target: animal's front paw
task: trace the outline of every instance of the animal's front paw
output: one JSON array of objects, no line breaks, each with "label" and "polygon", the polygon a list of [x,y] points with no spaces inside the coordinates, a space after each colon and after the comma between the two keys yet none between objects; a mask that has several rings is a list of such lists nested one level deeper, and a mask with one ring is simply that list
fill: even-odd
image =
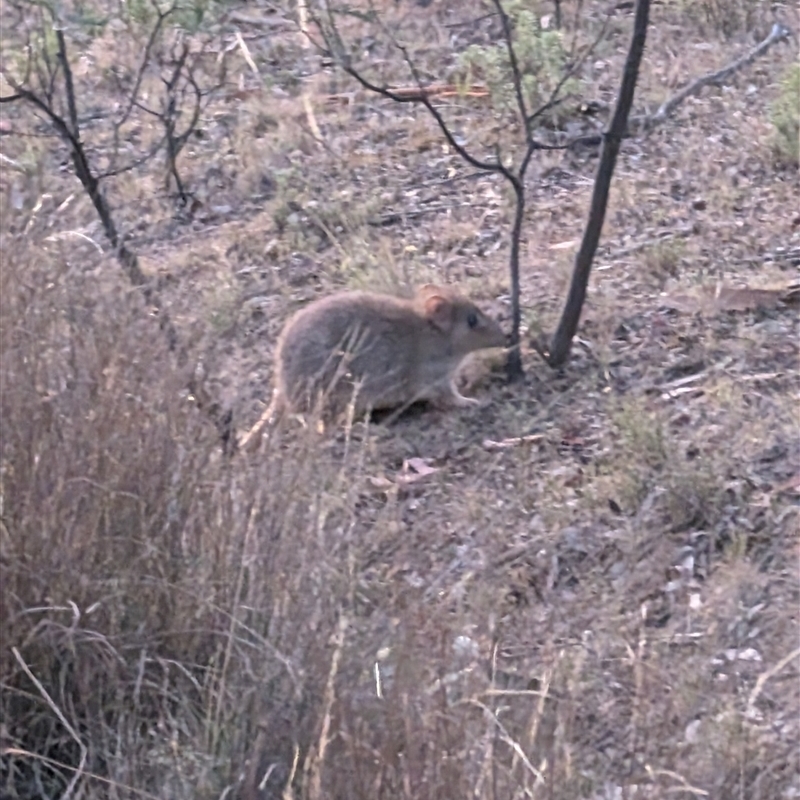
[{"label": "animal's front paw", "polygon": [[479,399],[465,396],[459,393],[455,393],[449,397],[451,407],[464,408],[472,408],[481,407],[485,404]]}]

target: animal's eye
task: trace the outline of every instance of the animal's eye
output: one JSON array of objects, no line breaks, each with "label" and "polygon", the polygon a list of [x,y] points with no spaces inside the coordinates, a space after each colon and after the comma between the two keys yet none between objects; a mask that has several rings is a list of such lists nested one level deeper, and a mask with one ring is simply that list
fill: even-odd
[{"label": "animal's eye", "polygon": [[467,322],[470,329],[476,328],[478,324],[478,315],[474,312],[469,312],[467,319]]}]

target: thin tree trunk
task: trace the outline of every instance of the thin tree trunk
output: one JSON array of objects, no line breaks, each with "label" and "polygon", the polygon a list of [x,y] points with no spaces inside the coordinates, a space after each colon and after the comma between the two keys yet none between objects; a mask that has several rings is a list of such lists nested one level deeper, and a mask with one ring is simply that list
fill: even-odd
[{"label": "thin tree trunk", "polygon": [[513,183],[515,195],[515,214],[511,238],[510,265],[512,317],[512,329],[508,359],[506,363],[506,373],[508,380],[512,382],[520,379],[523,375],[520,347],[521,310],[520,299],[520,243],[524,219],[525,203],[524,185],[521,181]]},{"label": "thin tree trunk", "polygon": [[579,323],[592,265],[604,222],[610,186],[621,142],[627,128],[627,121],[632,104],[641,60],[646,40],[650,0],[637,0],[634,19],[634,28],[616,106],[609,129],[604,136],[591,202],[586,229],[576,258],[569,292],[558,327],[553,337],[547,358],[550,367],[558,367],[566,361],[570,353],[572,341]]}]

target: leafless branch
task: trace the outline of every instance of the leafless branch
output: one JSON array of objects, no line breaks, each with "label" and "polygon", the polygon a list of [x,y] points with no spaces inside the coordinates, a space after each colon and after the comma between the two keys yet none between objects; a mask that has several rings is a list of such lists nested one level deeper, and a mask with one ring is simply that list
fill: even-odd
[{"label": "leafless branch", "polygon": [[[163,103],[163,109],[160,115],[166,134],[166,159],[167,173],[165,177],[165,189],[169,190],[170,177],[174,179],[177,192],[182,203],[186,205],[187,197],[177,167],[177,158],[184,143],[176,132],[178,109],[178,100],[179,84],[183,74],[189,51],[188,44],[184,41],[180,46],[180,52],[172,55],[172,74],[166,78],[162,78],[165,88],[165,93]],[[195,113],[195,122],[199,114]],[[197,112],[197,103],[194,110]]]},{"label": "leafless branch", "polygon": [[[191,57],[188,42],[178,40],[167,57],[159,57],[159,62],[168,73],[161,78],[164,88],[161,111],[155,112],[146,109],[160,120],[165,132],[165,152],[167,173],[165,179],[165,188],[169,191],[170,179],[174,181],[181,204],[186,205],[190,196],[187,192],[178,170],[177,159],[191,135],[196,129],[202,113],[214,92],[224,85],[226,72],[224,54],[219,68],[218,79],[210,88],[204,89],[200,86],[195,73],[206,48],[201,46],[199,53]],[[188,119],[179,131],[179,120],[185,111],[188,104],[191,108]]]},{"label": "leafless branch", "polygon": [[[753,63],[756,59],[765,54],[770,47],[789,38],[792,34],[792,30],[780,23],[775,23],[769,35],[761,42],[749,51],[720,69],[697,78],[663,103],[653,115],[638,115],[630,118],[623,138],[648,134],[672,116],[680,105],[691,96],[696,96],[705,86],[718,85],[735,73]],[[598,133],[585,136],[580,136],[561,146],[565,149],[574,149],[581,146],[588,147],[601,145],[604,137]]]},{"label": "leafless branch", "polygon": [[461,144],[456,139],[440,112],[431,102],[431,98],[407,49],[381,21],[378,15],[378,21],[382,26],[384,32],[402,56],[417,86],[417,92],[397,92],[386,86],[379,86],[366,78],[363,73],[353,67],[352,61],[346,52],[337,28],[334,16],[327,3],[329,15],[329,27],[322,26],[317,18],[312,17],[325,42],[342,68],[366,89],[396,102],[422,105],[433,117],[449,144],[461,158],[474,167],[481,170],[503,174],[507,179],[513,179],[513,174],[504,166],[498,157],[494,162],[481,160],[474,156]]},{"label": "leafless branch", "polygon": [[[8,74],[6,78],[14,91],[15,95],[0,98],[0,103],[18,99],[24,100],[42,112],[50,121],[56,131],[68,146],[76,174],[87,192],[100,218],[104,231],[116,254],[128,278],[133,285],[142,289],[145,300],[150,306],[160,309],[153,289],[142,271],[135,255],[126,248],[119,235],[108,204],[100,188],[98,177],[94,173],[89,163],[83,143],[74,133],[63,117],[34,92],[18,85]],[[178,341],[177,332],[165,312],[159,313],[161,328],[165,332],[171,350],[176,349]],[[74,96],[71,102],[75,104]]]},{"label": "leafless branch", "polygon": [[134,85],[129,93],[129,99],[125,110],[115,124],[115,137],[117,137],[120,128],[127,121],[136,102],[147,67],[150,63],[151,53],[165,21],[176,10],[177,5],[173,3],[167,10],[161,11],[156,0],[152,0],[152,4],[156,12],[157,17],[144,48],[139,68],[134,81]]},{"label": "leafless branch", "polygon": [[655,114],[649,116],[632,118],[631,123],[631,129],[649,131],[665,121],[688,97],[696,95],[706,86],[720,84],[739,70],[750,65],[776,43],[786,40],[792,33],[788,27],[776,22],[765,39],[745,54],[718,70],[707,74],[696,79],[662,104]]},{"label": "leafless branch", "polygon": [[[11,94],[0,97],[0,103],[25,102],[44,115],[56,133],[67,145],[75,172],[93,204],[116,257],[130,283],[140,290],[144,301],[159,322],[159,326],[165,335],[169,349],[177,354],[179,361],[186,359],[186,351],[181,347],[177,330],[160,300],[157,289],[143,272],[136,254],[127,247],[115,224],[111,208],[101,189],[99,175],[94,172],[86,148],[79,135],[77,98],[69,62],[65,37],[57,30],[57,66],[47,61],[44,74],[39,69],[40,92],[21,84],[10,74],[4,72],[4,78],[12,90]],[[202,387],[193,379],[190,383],[189,389],[196,399],[198,405],[214,422],[220,434],[224,448],[229,449],[233,441],[231,413],[222,409],[207,397]],[[188,128],[176,139],[183,143],[196,123],[200,112],[196,108]],[[67,108],[67,117],[57,111],[56,94],[61,95]],[[197,93],[202,94],[193,76],[189,83],[193,84]],[[62,76],[59,86],[57,80],[59,72]]]},{"label": "leafless branch", "polygon": [[155,144],[143,155],[126,163],[122,166],[113,168],[97,174],[98,180],[101,180],[117,176],[126,172],[131,171],[143,165],[154,158],[162,149],[165,145],[167,139],[166,134],[159,138]]},{"label": "leafless branch", "polygon": [[516,100],[521,120],[525,130],[527,140],[531,140],[531,120],[527,110],[522,87],[522,77],[513,42],[510,20],[504,9],[500,0],[493,0],[496,9],[501,22],[505,42],[508,54]]},{"label": "leafless branch", "polygon": [[580,25],[580,21],[583,10],[584,0],[578,0],[575,7],[572,26],[573,32],[572,42],[570,48],[570,53],[573,57],[577,46],[579,32],[581,27]]},{"label": "leafless branch", "polygon": [[65,41],[62,28],[58,25],[54,15],[53,21],[56,26],[55,32],[58,45],[57,58],[64,76],[65,92],[69,115],[69,120],[74,137],[80,141],[80,133],[76,103],[76,97],[73,78],[71,68],[67,58]]},{"label": "leafless branch", "polygon": [[[137,104],[140,89],[152,57],[152,52],[166,19],[176,10],[178,6],[174,3],[164,11],[160,9],[156,0],[150,0],[156,12],[156,20],[149,34],[143,50],[141,61],[135,77],[133,86],[127,93],[123,88],[116,72],[112,72],[113,77],[122,93],[126,93],[128,98],[126,106],[121,115],[113,124],[113,151],[115,155],[119,153],[119,144],[121,131]],[[152,157],[149,153],[147,156],[123,167],[115,167],[107,172],[104,176],[118,175],[144,163]],[[162,138],[158,150],[167,139]]]},{"label": "leafless branch", "polygon": [[580,69],[594,52],[599,44],[605,37],[607,31],[610,15],[606,15],[599,33],[577,58],[573,59],[564,71],[549,97],[540,107],[527,118],[527,123],[531,131],[533,122],[557,105],[567,99],[569,96],[562,97],[561,92],[566,84]]},{"label": "leafless branch", "polygon": [[[161,123],[164,133],[147,153],[120,166],[116,165],[104,172],[101,177],[118,175],[142,165],[163,150],[165,154],[165,190],[169,191],[171,183],[175,184],[179,200],[185,207],[190,197],[178,170],[178,156],[197,127],[202,114],[214,95],[225,83],[227,58],[224,50],[219,60],[214,81],[210,86],[203,87],[195,74],[208,50],[207,44],[202,44],[193,55],[187,42],[180,37],[170,45],[168,50],[158,46],[157,36],[167,17],[178,6],[172,5],[168,10],[161,12],[148,37],[143,57],[132,88],[126,91],[118,75],[113,76],[121,92],[128,95],[127,105],[121,116],[114,123],[114,154],[118,153],[122,128],[136,108]],[[160,70],[163,93],[158,97],[159,107],[150,107],[138,97],[147,71],[155,66]],[[186,116],[187,106],[191,109],[183,126],[179,130],[179,121]]]}]

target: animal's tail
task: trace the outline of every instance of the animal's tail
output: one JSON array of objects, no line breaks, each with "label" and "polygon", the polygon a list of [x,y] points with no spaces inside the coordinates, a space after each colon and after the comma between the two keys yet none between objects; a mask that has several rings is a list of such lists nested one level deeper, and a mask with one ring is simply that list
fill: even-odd
[{"label": "animal's tail", "polygon": [[275,414],[281,410],[283,405],[277,389],[275,389],[270,404],[252,428],[244,434],[238,444],[239,450],[245,452],[251,452],[256,449],[261,440],[261,435],[265,427],[272,423]]}]

